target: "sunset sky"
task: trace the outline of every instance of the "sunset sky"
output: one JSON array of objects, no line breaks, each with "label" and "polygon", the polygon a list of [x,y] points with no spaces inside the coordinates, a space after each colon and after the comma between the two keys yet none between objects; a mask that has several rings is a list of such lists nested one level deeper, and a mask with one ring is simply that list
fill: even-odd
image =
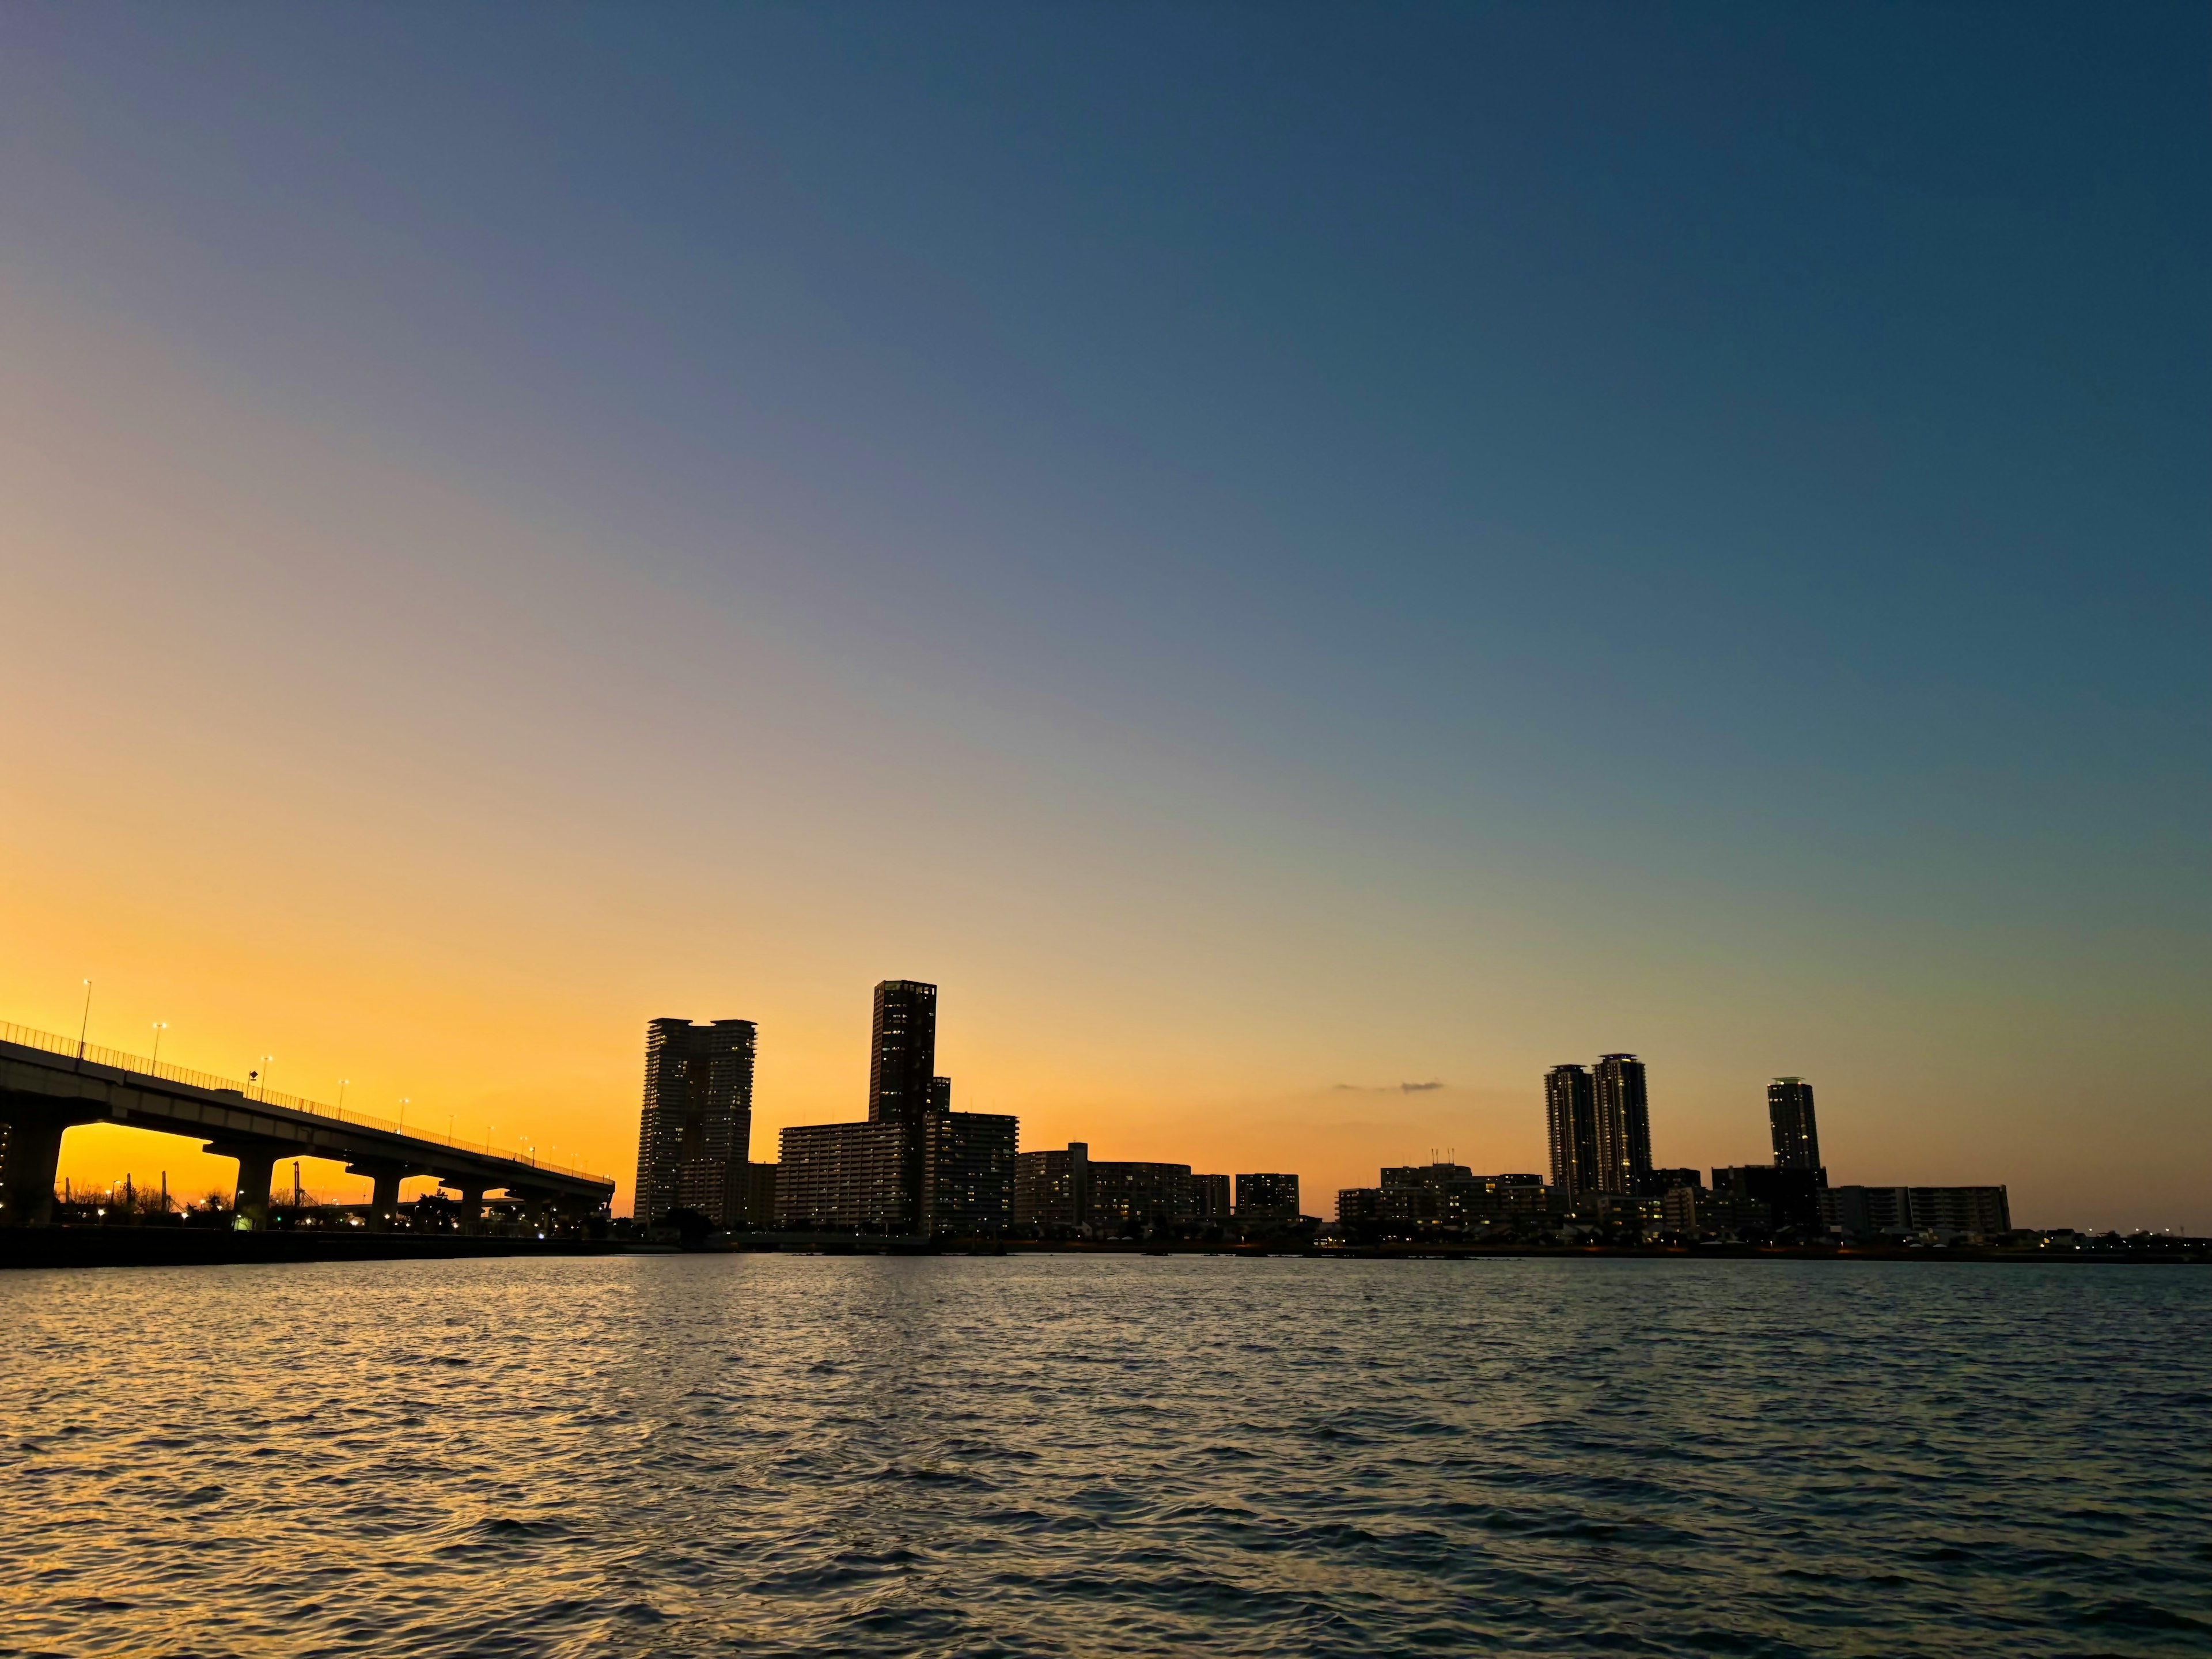
[{"label": "sunset sky", "polygon": [[[632,1180],[647,1019],[748,1017],[761,1027],[754,1156],[773,1158],[778,1127],[864,1115],[870,987],[891,975],[941,986],[939,1055],[960,1108],[1019,1113],[1023,1146],[1301,1174],[1307,1212],[1432,1149],[1485,1170],[1543,1170],[1541,1072],[1623,1048],[1646,1059],[1659,1164],[1765,1161],[1767,1079],[1811,1078],[1833,1182],[2008,1183],[2021,1224],[2210,1227],[2212,823],[2212,11],[2202,6],[1620,6],[10,7],[0,15],[0,1019],[75,1035],[87,975],[95,1041],[236,1077],[272,1053],[274,1086],[512,1145]],[[177,1139],[74,1130],[63,1173],[205,1191],[232,1170]]]}]

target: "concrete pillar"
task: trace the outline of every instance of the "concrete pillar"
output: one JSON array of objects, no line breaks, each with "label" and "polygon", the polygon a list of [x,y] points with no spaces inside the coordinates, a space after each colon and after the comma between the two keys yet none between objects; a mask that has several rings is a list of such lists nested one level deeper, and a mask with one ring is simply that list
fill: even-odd
[{"label": "concrete pillar", "polygon": [[266,1228],[274,1164],[283,1153],[276,1147],[210,1147],[210,1152],[235,1159],[239,1166],[234,1206],[238,1216],[247,1220],[253,1231]]},{"label": "concrete pillar", "polygon": [[374,1189],[372,1206],[375,1226],[380,1230],[388,1231],[395,1224],[399,1200],[400,1188],[404,1172],[397,1169],[373,1171]]},{"label": "concrete pillar", "polygon": [[402,1167],[395,1165],[349,1164],[348,1174],[369,1176],[373,1182],[370,1221],[372,1231],[390,1231],[396,1223],[400,1186],[407,1172]]},{"label": "concrete pillar", "polygon": [[456,1183],[461,1194],[461,1231],[467,1235],[481,1231],[485,1185],[479,1183],[472,1185]]},{"label": "concrete pillar", "polygon": [[4,1162],[0,1162],[0,1225],[40,1225],[52,1222],[59,1151],[67,1122],[48,1114],[24,1111],[10,1115],[6,1127]]}]

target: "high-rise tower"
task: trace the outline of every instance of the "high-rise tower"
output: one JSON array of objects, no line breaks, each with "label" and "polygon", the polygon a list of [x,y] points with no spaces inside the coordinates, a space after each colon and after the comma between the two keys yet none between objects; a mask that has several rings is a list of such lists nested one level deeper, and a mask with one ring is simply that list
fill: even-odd
[{"label": "high-rise tower", "polygon": [[1776,1078],[1769,1085],[1768,1095],[1774,1164],[1778,1168],[1821,1169],[1813,1088],[1808,1081],[1795,1077]]},{"label": "high-rise tower", "polygon": [[937,987],[929,983],[888,979],[875,987],[868,1114],[869,1121],[919,1121],[933,1102]]},{"label": "high-rise tower", "polygon": [[702,1025],[674,1017],[648,1023],[644,1092],[634,1214],[648,1224],[680,1207],[697,1209],[720,1225],[734,1224],[732,1203],[742,1209],[749,1151],[757,1027],[749,1020],[726,1019]]},{"label": "high-rise tower", "polygon": [[1594,1070],[1598,1176],[1597,1191],[1626,1196],[1643,1194],[1651,1182],[1652,1164],[1645,1067],[1632,1053],[1602,1055]]},{"label": "high-rise tower", "polygon": [[1545,1088],[1552,1183],[1572,1200],[1599,1190],[1595,1099],[1589,1070],[1577,1063],[1555,1066],[1547,1073]]}]

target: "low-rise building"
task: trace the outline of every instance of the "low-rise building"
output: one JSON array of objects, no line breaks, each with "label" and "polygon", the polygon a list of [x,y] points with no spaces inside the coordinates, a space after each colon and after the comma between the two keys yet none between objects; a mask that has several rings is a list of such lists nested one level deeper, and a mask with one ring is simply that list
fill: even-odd
[{"label": "low-rise building", "polygon": [[1300,1218],[1299,1177],[1295,1174],[1271,1173],[1239,1174],[1235,1176],[1234,1217],[1242,1226],[1293,1226]]},{"label": "low-rise building", "polygon": [[1191,1168],[1187,1164],[1151,1162],[1099,1160],[1090,1164],[1089,1220],[1099,1229],[1110,1230],[1136,1226],[1148,1229],[1176,1226],[1191,1219]]},{"label": "low-rise building", "polygon": [[1773,1231],[1790,1231],[1809,1235],[1822,1230],[1820,1194],[1826,1182],[1824,1170],[1765,1165],[1716,1167],[1712,1171],[1711,1190],[1716,1198],[1728,1198],[1765,1207],[1768,1217],[1765,1225]]},{"label": "low-rise building", "polygon": [[1070,1143],[1065,1151],[1041,1151],[1018,1153],[1015,1162],[1014,1221],[1018,1227],[1042,1230],[1048,1236],[1081,1228],[1088,1216],[1089,1161],[1087,1143]]},{"label": "low-rise building", "polygon": [[2007,1188],[2002,1185],[1970,1187],[1895,1187],[1848,1185],[1825,1188],[1820,1201],[1825,1225],[1849,1236],[1876,1237],[1883,1233],[1931,1231],[1972,1236],[2001,1234],[2011,1231]]}]

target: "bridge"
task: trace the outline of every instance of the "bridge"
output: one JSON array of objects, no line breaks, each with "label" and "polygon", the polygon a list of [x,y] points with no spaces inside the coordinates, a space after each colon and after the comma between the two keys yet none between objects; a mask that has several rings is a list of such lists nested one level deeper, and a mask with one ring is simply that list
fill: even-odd
[{"label": "bridge", "polygon": [[274,1165],[285,1158],[332,1159],[373,1182],[374,1224],[388,1226],[397,1212],[400,1182],[410,1176],[430,1176],[461,1194],[465,1230],[474,1230],[487,1192],[500,1191],[537,1211],[587,1216],[605,1212],[613,1198],[613,1180],[526,1156],[512,1156],[416,1135],[378,1118],[149,1060],[12,1024],[0,1027],[0,1225],[37,1225],[51,1220],[61,1139],[68,1127],[94,1123],[112,1123],[194,1139],[212,1154],[237,1161],[235,1208],[243,1224],[265,1226]]}]

